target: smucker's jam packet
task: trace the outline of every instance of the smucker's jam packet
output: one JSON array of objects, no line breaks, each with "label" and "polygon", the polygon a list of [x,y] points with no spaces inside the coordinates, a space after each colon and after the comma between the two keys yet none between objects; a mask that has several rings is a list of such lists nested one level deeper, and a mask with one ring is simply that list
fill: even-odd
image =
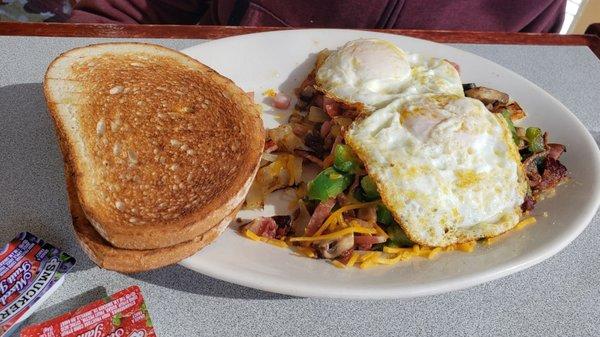
[{"label": "smucker's jam packet", "polygon": [[64,275],[75,265],[75,259],[54,246],[27,232],[23,232],[0,250],[0,336],[5,336],[12,332],[22,322],[36,310],[64,281]]},{"label": "smucker's jam packet", "polygon": [[45,322],[26,327],[21,332],[21,337],[156,337],[155,331],[139,287],[132,286],[108,297],[91,303],[78,309]]}]

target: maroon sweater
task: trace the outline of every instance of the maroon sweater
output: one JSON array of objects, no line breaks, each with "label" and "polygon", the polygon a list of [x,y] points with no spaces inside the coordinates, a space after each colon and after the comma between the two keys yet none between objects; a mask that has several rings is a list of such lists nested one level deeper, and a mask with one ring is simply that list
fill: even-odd
[{"label": "maroon sweater", "polygon": [[303,27],[433,29],[490,31],[535,32],[558,32],[564,18],[566,0],[389,0],[212,0],[82,0],[74,10],[70,22],[134,23],[207,24],[257,26],[278,26]]}]

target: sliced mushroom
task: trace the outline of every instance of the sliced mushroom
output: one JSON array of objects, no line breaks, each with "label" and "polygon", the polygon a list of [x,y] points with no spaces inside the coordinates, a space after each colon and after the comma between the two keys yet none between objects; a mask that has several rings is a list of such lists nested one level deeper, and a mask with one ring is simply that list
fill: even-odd
[{"label": "sliced mushroom", "polygon": [[503,113],[504,111],[508,111],[508,114],[512,121],[517,121],[522,119],[526,117],[526,113],[525,112],[520,106],[517,102],[513,102],[507,105],[498,105],[493,107],[492,112],[497,113]]},{"label": "sliced mushroom", "polygon": [[319,253],[323,258],[332,259],[336,258],[349,249],[353,248],[354,244],[354,237],[353,233],[342,237],[340,239],[323,241],[319,244],[317,248]]},{"label": "sliced mushroom", "polygon": [[308,211],[305,204],[300,199],[299,206],[294,212],[292,216],[292,223],[291,225],[293,233],[298,236],[304,236],[308,224],[310,220],[311,216]]},{"label": "sliced mushroom", "polygon": [[463,90],[464,91],[466,91],[473,88],[477,87],[478,86],[474,83],[464,83],[462,84]]},{"label": "sliced mushroom", "polygon": [[497,105],[507,105],[509,98],[508,94],[501,92],[497,90],[484,87],[476,87],[465,91],[465,96],[480,100],[486,106],[490,105],[494,106]]}]

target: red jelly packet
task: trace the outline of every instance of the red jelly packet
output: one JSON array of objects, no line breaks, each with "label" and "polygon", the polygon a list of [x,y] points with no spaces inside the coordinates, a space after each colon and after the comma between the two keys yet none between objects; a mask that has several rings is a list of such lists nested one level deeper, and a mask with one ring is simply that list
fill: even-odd
[{"label": "red jelly packet", "polygon": [[43,241],[30,233],[23,232],[5,246],[0,248],[0,336],[7,334],[13,330],[44,302],[61,284],[64,280],[63,276],[74,266],[75,259],[52,245]]},{"label": "red jelly packet", "polygon": [[132,286],[114,294],[107,298],[96,301],[76,310],[48,321],[24,328],[21,332],[21,337],[145,337],[156,336],[149,314],[140,290],[138,286]]}]

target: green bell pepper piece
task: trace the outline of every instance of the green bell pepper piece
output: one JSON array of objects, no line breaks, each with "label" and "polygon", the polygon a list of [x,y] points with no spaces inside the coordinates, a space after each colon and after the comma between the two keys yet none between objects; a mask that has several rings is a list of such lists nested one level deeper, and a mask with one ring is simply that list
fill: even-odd
[{"label": "green bell pepper piece", "polygon": [[506,109],[504,109],[502,113],[501,113],[508,125],[508,127],[512,135],[514,142],[518,145],[519,145],[520,139],[517,133],[514,125],[510,117],[510,112]]},{"label": "green bell pepper piece", "polygon": [[394,223],[386,227],[386,232],[389,236],[388,240],[386,241],[386,245],[392,247],[411,247],[414,243],[410,240],[402,229],[399,224]]},{"label": "green bell pepper piece", "polygon": [[313,180],[308,183],[308,199],[324,201],[330,198],[336,197],[337,195],[341,193],[350,186],[354,179],[354,175],[345,174],[337,171],[332,167],[329,167],[318,174]]},{"label": "green bell pepper piece", "polygon": [[526,130],[526,137],[528,141],[528,147],[529,151],[533,153],[537,153],[543,151],[544,147],[543,134],[540,128],[534,127],[528,127]]},{"label": "green bell pepper piece", "polygon": [[360,168],[361,163],[352,150],[348,145],[342,144],[337,144],[334,153],[334,163],[333,165],[335,169],[341,172],[349,173],[353,173],[357,172]]},{"label": "green bell pepper piece", "polygon": [[377,192],[377,187],[374,181],[370,176],[366,175],[361,179],[360,184],[361,187],[364,195],[368,200],[374,200],[379,198],[380,196],[378,190]]},{"label": "green bell pepper piece", "polygon": [[377,222],[387,226],[394,224],[394,220],[392,215],[390,211],[383,205],[378,203],[376,212],[377,216]]}]

